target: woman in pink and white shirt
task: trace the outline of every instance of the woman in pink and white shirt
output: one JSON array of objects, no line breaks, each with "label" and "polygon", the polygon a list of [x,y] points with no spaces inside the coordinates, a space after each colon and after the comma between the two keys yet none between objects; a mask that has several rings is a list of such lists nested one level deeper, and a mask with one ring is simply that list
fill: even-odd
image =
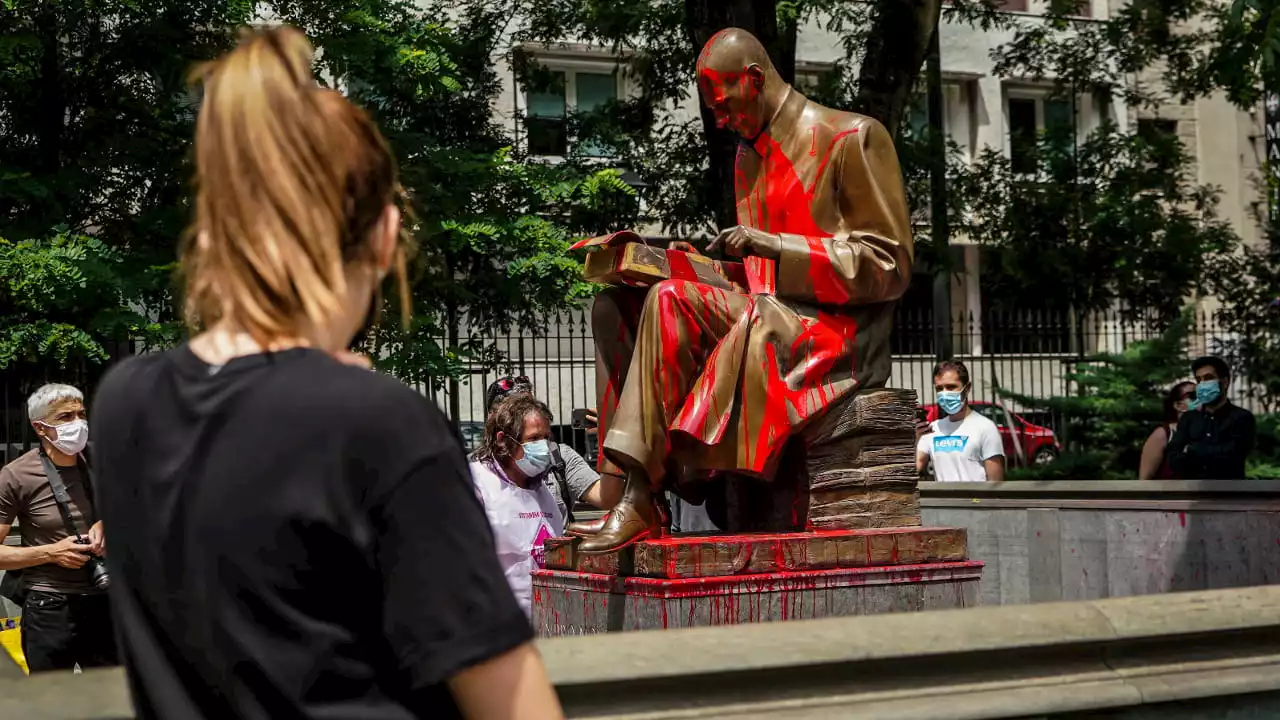
[{"label": "woman in pink and white shirt", "polygon": [[552,458],[549,442],[551,414],[546,405],[527,394],[517,393],[500,402],[486,419],[484,443],[474,455],[470,466],[473,483],[493,531],[498,558],[513,593],[526,614],[531,614],[531,572],[545,565],[544,540],[564,534],[564,519],[543,478],[551,470]]}]

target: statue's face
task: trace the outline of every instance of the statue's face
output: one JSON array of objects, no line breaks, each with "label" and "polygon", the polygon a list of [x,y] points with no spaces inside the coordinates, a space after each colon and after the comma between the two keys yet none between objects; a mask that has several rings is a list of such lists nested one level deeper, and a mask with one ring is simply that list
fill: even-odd
[{"label": "statue's face", "polygon": [[701,70],[698,77],[700,92],[704,103],[714,114],[718,126],[729,129],[747,139],[754,139],[761,133],[767,120],[764,116],[763,95],[764,73],[757,65],[751,65],[738,72],[722,72],[707,68]]}]

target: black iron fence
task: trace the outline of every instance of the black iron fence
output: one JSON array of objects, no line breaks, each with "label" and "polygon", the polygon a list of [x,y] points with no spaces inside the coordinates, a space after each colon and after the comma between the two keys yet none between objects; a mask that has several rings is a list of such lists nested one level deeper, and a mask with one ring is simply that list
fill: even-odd
[{"label": "black iron fence", "polygon": [[[973,401],[994,402],[996,386],[1029,396],[1044,397],[1073,393],[1068,375],[1079,362],[1099,352],[1119,352],[1132,342],[1153,337],[1157,333],[1149,322],[1128,320],[1114,313],[1092,315],[1078,322],[1066,313],[989,312],[956,316],[951,327],[952,354],[970,367],[973,383]],[[588,438],[569,426],[574,408],[596,407],[594,345],[587,311],[573,311],[552,318],[536,333],[487,334],[460,329],[461,341],[475,340],[495,347],[506,360],[500,368],[475,365],[467,376],[446,383],[442,389],[419,388],[457,422],[464,440],[470,445],[479,439],[484,416],[484,394],[489,383],[504,375],[527,375],[554,413],[556,434],[564,441],[585,449]],[[905,311],[899,313],[892,343],[894,352],[892,386],[915,390],[925,404],[933,403],[932,368],[937,359],[935,326],[930,313]],[[0,435],[5,462],[31,446],[35,439],[26,418],[25,399],[38,383],[3,382],[3,425]],[[1197,318],[1187,350],[1190,355],[1219,351],[1223,342],[1231,340],[1208,313]],[[1031,423],[1062,429],[1062,419],[1009,403],[1008,407]],[[1234,402],[1257,411],[1261,409],[1250,394],[1248,383],[1238,378],[1229,391]]]},{"label": "black iron fence", "polygon": [[[1119,313],[1099,313],[1077,320],[1070,313],[990,311],[981,314],[965,313],[954,318],[951,325],[952,356],[965,362],[972,374],[974,401],[995,402],[997,387],[1032,397],[1061,396],[1075,391],[1067,377],[1079,363],[1101,352],[1119,352],[1133,342],[1156,337],[1159,329],[1150,321],[1129,319]],[[553,319],[542,333],[479,336],[484,342],[494,344],[508,360],[504,368],[475,367],[470,375],[439,390],[423,389],[463,427],[463,433],[476,432],[483,421],[484,392],[489,383],[504,375],[528,375],[538,395],[550,405],[558,423],[567,423],[573,408],[596,406],[594,350],[588,313],[572,311]],[[899,312],[892,341],[893,359],[892,386],[916,390],[923,404],[933,403],[932,369],[937,359],[935,323],[930,312]],[[1188,355],[1218,352],[1230,338],[1207,312],[1197,317],[1188,343]],[[1030,422],[1060,429],[1063,420],[1010,402],[1005,404]],[[1234,403],[1259,411],[1246,381],[1238,379],[1229,391]],[[1171,377],[1169,383],[1183,378]]]}]

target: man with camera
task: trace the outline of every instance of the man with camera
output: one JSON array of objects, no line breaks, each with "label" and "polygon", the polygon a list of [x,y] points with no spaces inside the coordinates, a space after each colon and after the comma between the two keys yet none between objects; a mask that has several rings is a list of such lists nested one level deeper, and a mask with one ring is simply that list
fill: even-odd
[{"label": "man with camera", "polygon": [[94,503],[91,473],[84,454],[89,434],[82,393],[72,386],[53,384],[41,387],[27,401],[28,416],[42,444],[0,469],[0,538],[7,537],[16,521],[21,537],[22,547],[0,546],[0,570],[6,571],[0,593],[22,607],[22,649],[31,673],[118,664],[106,589],[109,582],[104,563],[105,539]]}]

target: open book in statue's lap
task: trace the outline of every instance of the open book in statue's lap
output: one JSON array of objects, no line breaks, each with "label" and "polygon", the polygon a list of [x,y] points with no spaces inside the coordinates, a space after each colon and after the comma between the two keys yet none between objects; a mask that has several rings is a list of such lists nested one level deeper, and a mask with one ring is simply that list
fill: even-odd
[{"label": "open book in statue's lap", "polygon": [[609,552],[651,532],[662,523],[655,499],[672,469],[720,470],[772,480],[787,442],[809,422],[857,390],[884,386],[890,371],[889,341],[893,303],[905,290],[911,274],[912,242],[900,171],[891,138],[875,119],[818,106],[782,81],[756,39],[738,30],[713,37],[699,59],[698,74],[702,98],[721,123],[745,138],[736,159],[735,184],[739,225],[721,233],[713,244],[746,259],[744,284],[732,266],[722,271],[726,284],[678,272],[645,288],[616,287],[605,290],[593,306],[602,444],[601,470],[627,477],[623,498],[598,532],[588,533],[578,549],[584,553]]}]

